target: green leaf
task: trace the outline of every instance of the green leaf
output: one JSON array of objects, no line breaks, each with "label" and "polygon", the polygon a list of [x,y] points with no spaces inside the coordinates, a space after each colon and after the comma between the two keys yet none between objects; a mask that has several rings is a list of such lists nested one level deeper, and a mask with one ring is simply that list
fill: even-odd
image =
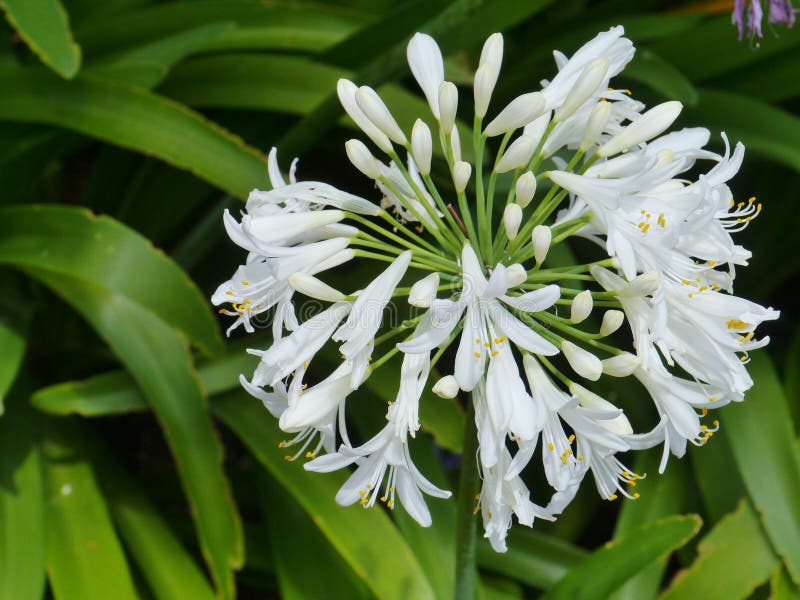
[{"label": "green leaf", "polygon": [[793,429],[786,399],[776,372],[768,356],[763,353],[753,353],[750,365],[751,375],[755,383],[742,404],[730,405],[722,409],[722,425],[727,431],[735,459],[752,501],[761,518],[764,528],[776,551],[783,559],[789,573],[795,582],[800,582],[800,471],[800,460],[795,447],[796,433]]},{"label": "green leaf", "polygon": [[604,599],[635,575],[656,562],[664,558],[690,540],[700,529],[701,519],[695,515],[669,517],[658,520],[631,531],[621,538],[606,544],[568,572],[565,577],[543,595],[543,600],[566,599]]},{"label": "green leaf", "polygon": [[644,49],[637,52],[634,59],[625,68],[623,76],[645,84],[666,98],[678,100],[689,106],[694,106],[698,100],[698,93],[693,85],[678,69],[651,51]]},{"label": "green leaf", "polygon": [[151,88],[158,84],[174,65],[192,54],[205,49],[211,41],[237,28],[234,23],[213,23],[207,25],[175,34],[127,51],[116,56],[105,58],[98,65],[93,65],[85,71],[104,79]]},{"label": "green leaf", "polygon": [[778,108],[769,105],[759,100],[728,92],[701,88],[699,92],[699,104],[688,113],[692,119],[701,122],[713,130],[726,131],[732,142],[741,140],[747,148],[800,172],[800,149],[795,141],[800,138],[800,118]]},{"label": "green leaf", "polygon": [[[635,501],[624,501],[615,530],[614,538],[621,538],[630,531],[661,518],[682,513],[686,486],[689,475],[686,464],[681,461],[673,461],[662,475],[658,473],[661,451],[653,450],[639,453],[636,463],[636,473],[648,475],[643,479],[639,480],[636,488],[641,496]],[[656,597],[667,565],[665,558],[642,570],[612,596],[613,600],[642,600]]]},{"label": "green leaf", "polygon": [[171,530],[169,525],[142,490],[140,485],[113,459],[106,448],[94,448],[93,461],[99,474],[100,483],[107,499],[111,514],[125,546],[141,572],[155,598],[159,600],[214,600],[215,596],[202,571]]},{"label": "green leaf", "polygon": [[[66,415],[75,414],[87,417],[108,416],[134,412],[141,412],[149,409],[147,402],[134,380],[127,372],[119,370],[91,377],[82,381],[60,383],[36,391],[31,398],[32,404],[38,409],[54,415]],[[245,352],[245,348],[253,346],[256,342],[251,337],[230,345],[227,352],[223,356],[200,363],[196,369],[204,390],[209,395],[219,394],[239,388],[238,374],[252,372],[259,359]]]},{"label": "green leaf", "polygon": [[370,598],[366,588],[318,529],[311,515],[304,512],[281,486],[262,471],[256,478],[260,502],[266,515],[281,514],[281,518],[267,518],[267,531],[273,566],[276,571],[281,599],[286,600],[305,600],[327,598],[344,598],[357,600]]},{"label": "green leaf", "polygon": [[7,19],[35,54],[58,74],[67,79],[74,77],[80,68],[81,58],[81,49],[73,39],[67,14],[59,0],[0,0],[0,6],[5,12]]},{"label": "green leaf", "polygon": [[717,434],[710,442],[698,447],[691,447],[688,452],[691,459],[695,480],[706,511],[707,521],[711,524],[716,523],[729,513],[736,509],[739,499],[746,495],[746,489],[737,468],[730,445],[730,432],[726,429]]},{"label": "green leaf", "polygon": [[56,600],[70,600],[78,598],[90,600],[138,599],[122,548],[113,528],[106,503],[99,489],[94,473],[81,448],[76,429],[66,422],[62,423],[50,422],[48,426],[48,434],[43,448],[47,539],[47,568],[51,586]]},{"label": "green leaf", "polygon": [[222,469],[222,450],[206,408],[206,397],[194,370],[186,342],[181,336],[152,313],[124,297],[116,296],[104,289],[90,287],[69,276],[27,267],[26,271],[61,296],[83,315],[111,347],[133,376],[159,420],[176,461],[180,477],[190,503],[203,554],[210,567],[220,593],[225,597],[232,597],[234,592],[232,569],[240,567],[243,561],[241,525],[231,499],[226,478]]},{"label": "green leaf", "polygon": [[481,541],[478,546],[478,563],[481,568],[510,577],[536,588],[547,589],[563,578],[572,568],[579,564],[587,556],[584,551],[564,540],[537,531],[515,527],[509,532],[508,551],[504,554],[495,552],[486,541]]},{"label": "green leaf", "polygon": [[35,416],[23,403],[11,407],[0,423],[0,600],[39,600],[43,596],[45,584],[45,530],[43,496],[39,446],[34,436]]},{"label": "green leaf", "polygon": [[790,50],[769,60],[769,65],[757,64],[727,74],[709,82],[710,86],[722,88],[768,102],[775,103],[784,101],[797,97],[800,93],[800,79],[796,75],[800,69],[800,54],[795,50]]},{"label": "green leaf", "polygon": [[738,509],[721,520],[708,535],[701,540],[698,547],[698,557],[690,567],[678,573],[668,590],[661,596],[660,600],[680,599],[694,597],[723,598],[733,600],[748,598],[755,589],[767,580],[778,562],[762,533],[757,517],[747,501],[743,499]]},{"label": "green leaf", "polygon": [[800,589],[791,580],[788,574],[784,568],[776,568],[773,572],[770,584],[770,600],[796,600],[800,595]]},{"label": "green leaf", "polygon": [[27,323],[21,323],[11,322],[11,315],[4,312],[0,317],[0,347],[3,351],[0,355],[0,416],[4,410],[4,399],[15,379],[25,353],[27,343],[26,336]]},{"label": "green leaf", "polygon": [[68,83],[43,71],[2,64],[0,68],[0,87],[5,91],[0,97],[0,119],[23,122],[44,123],[70,129],[101,140],[158,158],[177,167],[184,169],[239,198],[246,198],[250,190],[265,183],[266,158],[256,150],[248,146],[239,138],[184,106],[139,88],[90,78],[81,78]]},{"label": "green leaf", "polygon": [[246,48],[309,51],[320,51],[342,40],[370,20],[363,13],[318,2],[305,2],[299,5],[291,1],[254,2],[246,0],[198,0],[190,2],[171,2],[143,7],[135,7],[111,20],[100,14],[76,29],[76,36],[87,53],[94,54],[113,52],[149,43],[187,30],[222,21],[233,22],[239,26],[210,41],[207,50],[225,50]]},{"label": "green leaf", "polygon": [[434,594],[416,558],[384,512],[379,507],[365,511],[358,506],[340,507],[333,500],[346,475],[342,473],[321,474],[305,472],[301,465],[284,460],[278,446],[284,435],[277,427],[273,420],[267,417],[261,404],[242,391],[220,399],[212,405],[213,410],[233,431],[255,456],[309,514],[313,515],[318,527],[356,573],[380,600],[415,598],[423,599],[434,598]]},{"label": "green leaf", "polygon": [[796,366],[800,364],[800,328],[798,328],[787,353],[786,367],[784,371],[784,388],[786,396],[788,400],[788,407],[792,415],[795,431],[800,430],[800,369]]},{"label": "green leaf", "polygon": [[71,207],[50,205],[0,208],[0,263],[21,268],[31,267],[66,276],[97,292],[138,306],[186,334],[190,339],[207,353],[215,352],[222,347],[217,325],[206,300],[185,273],[144,238],[109,217],[97,217],[84,210]]}]

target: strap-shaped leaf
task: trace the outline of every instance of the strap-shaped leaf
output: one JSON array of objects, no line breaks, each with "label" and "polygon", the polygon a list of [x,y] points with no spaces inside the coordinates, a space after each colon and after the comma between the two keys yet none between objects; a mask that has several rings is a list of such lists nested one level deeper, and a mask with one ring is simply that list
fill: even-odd
[{"label": "strap-shaped leaf", "polygon": [[240,567],[243,561],[243,551],[241,525],[230,495],[227,481],[222,468],[222,450],[206,408],[206,397],[194,370],[188,347],[183,337],[153,314],[124,297],[116,296],[104,289],[93,288],[68,276],[29,267],[25,271],[55,291],[84,316],[111,347],[133,376],[161,424],[177,464],[182,483],[192,508],[201,548],[220,592],[226,599],[234,596],[234,583],[232,570]]},{"label": "strap-shaped leaf", "polygon": [[266,160],[258,151],[248,146],[239,138],[184,106],[140,88],[91,78],[80,78],[71,82],[64,81],[42,70],[21,68],[3,64],[0,68],[0,119],[21,122],[44,123],[70,129],[101,140],[158,158],[185,170],[240,198],[246,198],[251,189],[265,184]]},{"label": "strap-shaped leaf", "polygon": [[81,50],[74,40],[70,28],[68,15],[59,0],[1,0],[0,4],[9,22],[33,51],[46,64],[63,77],[69,79],[77,75],[81,62]]},{"label": "strap-shaped leaf", "polygon": [[755,383],[743,403],[729,406],[722,410],[722,426],[727,432],[735,460],[754,506],[760,515],[765,530],[776,551],[783,559],[789,573],[796,583],[800,582],[800,475],[800,459],[796,450],[796,437],[786,399],[776,372],[768,356],[763,353],[754,353],[750,365],[750,371]]},{"label": "strap-shaped leaf", "polygon": [[666,98],[678,100],[689,106],[694,106],[698,99],[698,92],[694,86],[678,69],[650,50],[642,49],[637,52],[634,59],[625,67],[624,76],[647,85]]},{"label": "strap-shaped leaf", "polygon": [[50,584],[56,600],[71,600],[77,598],[112,600],[138,599],[122,548],[112,525],[107,506],[98,486],[95,475],[81,447],[78,431],[67,422],[50,421],[47,428],[48,434],[44,446],[44,471],[47,539],[47,566]]},{"label": "strap-shaped leaf", "polygon": [[661,600],[678,600],[691,597],[724,598],[728,600],[738,600],[750,597],[755,588],[768,580],[778,561],[762,533],[757,516],[747,501],[743,500],[736,511],[725,517],[698,544],[698,557],[692,565],[679,573],[667,591],[661,596]]},{"label": "strap-shaped leaf", "polygon": [[380,600],[415,598],[420,599],[435,598],[434,593],[417,560],[400,534],[383,511],[377,507],[365,511],[356,506],[340,507],[333,500],[345,477],[343,473],[322,474],[305,472],[300,464],[285,461],[278,445],[283,439],[283,434],[258,401],[243,392],[237,392],[213,402],[212,409],[234,432],[255,456],[309,514],[313,514],[319,528],[357,574]]},{"label": "strap-shaped leaf", "polygon": [[701,519],[695,515],[666,517],[665,518],[631,531],[622,538],[609,542],[567,573],[565,577],[546,593],[542,598],[547,600],[564,599],[599,600],[608,598],[610,594],[636,574],[685,544],[700,530]]},{"label": "strap-shaped leaf", "polygon": [[0,421],[0,600],[39,600],[43,596],[45,584],[45,527],[40,455],[32,411],[21,402],[11,406],[8,412]]},{"label": "strap-shaped leaf", "polygon": [[0,208],[0,263],[18,267],[32,267],[67,276],[96,291],[117,298],[123,298],[149,312],[185,334],[194,343],[208,353],[216,351],[222,347],[217,325],[206,300],[184,272],[144,238],[123,225],[107,217],[97,217],[84,210],[63,206],[37,206]]}]

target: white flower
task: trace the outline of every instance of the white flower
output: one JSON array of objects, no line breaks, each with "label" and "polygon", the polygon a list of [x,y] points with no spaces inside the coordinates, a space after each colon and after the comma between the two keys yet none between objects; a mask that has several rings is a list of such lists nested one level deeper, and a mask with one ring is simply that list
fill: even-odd
[{"label": "white flower", "polygon": [[[242,384],[293,437],[283,443],[289,461],[305,455],[313,472],[357,466],[337,495],[339,503],[372,506],[379,497],[391,508],[397,498],[422,526],[432,519],[422,495],[449,496],[422,476],[412,462],[408,442],[419,431],[428,389],[442,398],[461,397],[473,403],[478,452],[463,457],[464,469],[477,464],[483,483],[478,499],[486,538],[501,552],[513,518],[530,527],[536,517],[552,519],[567,507],[590,472],[602,499],[635,498],[638,478],[618,455],[663,444],[662,471],[670,454],[684,455],[687,441],[702,446],[718,428],[702,421],[709,411],[732,401],[742,401],[752,382],[747,370],[749,354],[770,341],[756,329],[779,314],[734,294],[735,271],[753,258],[733,237],[762,211],[760,201],[734,199],[729,183],[742,164],[744,147],[727,143],[721,155],[706,149],[711,134],[702,126],[665,133],[682,109],[677,101],[648,108],[610,82],[634,56],[634,47],[617,26],[590,39],[571,58],[555,51],[557,73],[537,89],[522,90],[484,126],[503,60],[503,36],[490,35],[474,68],[474,115],[459,115],[458,88],[445,79],[443,54],[427,34],[414,34],[407,48],[408,63],[439,125],[436,137],[421,118],[406,132],[376,90],[340,79],[336,90],[343,107],[374,147],[352,139],[344,147],[349,159],[377,190],[379,204],[320,182],[297,182],[295,160],[284,179],[273,148],[267,161],[271,191],[251,191],[240,219],[226,211],[223,221],[229,237],[248,254],[231,279],[220,285],[211,299],[234,323],[252,333],[270,311],[273,339],[268,348],[249,350],[261,359],[252,377],[241,377]],[[378,368],[397,381],[382,430],[358,433],[370,441],[353,448],[346,427],[346,399]],[[641,398],[621,396],[618,407],[575,381],[600,379],[636,377]],[[649,396],[661,420],[651,431],[636,432],[623,409]],[[542,470],[550,499],[545,509],[533,503],[523,478],[527,469]],[[337,346],[344,361],[327,372],[314,357]],[[475,161],[462,151],[459,131],[473,124]],[[491,161],[486,160],[487,138],[503,134],[502,151]],[[576,236],[588,240],[577,261],[565,246]],[[604,309],[599,329],[591,315],[596,306]],[[443,377],[428,381],[434,364]],[[536,203],[537,184],[549,179]],[[407,167],[397,155],[401,147],[407,152]],[[531,460],[541,446],[542,466]],[[626,320],[632,334],[617,334]],[[315,301],[332,302],[321,311]],[[434,160],[434,140],[442,146]],[[562,350],[565,358],[547,359]]]}]

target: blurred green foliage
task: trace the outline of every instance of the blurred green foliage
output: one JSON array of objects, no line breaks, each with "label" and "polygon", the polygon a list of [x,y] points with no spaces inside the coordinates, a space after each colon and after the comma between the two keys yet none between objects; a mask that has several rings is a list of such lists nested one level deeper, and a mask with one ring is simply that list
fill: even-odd
[{"label": "blurred green foliage", "polygon": [[[243,348],[265,344],[265,333],[224,343],[207,296],[240,259],[221,227],[221,212],[266,183],[265,150],[277,144],[283,161],[300,154],[302,179],[324,179],[348,189],[371,193],[345,162],[342,143],[350,134],[333,90],[341,75],[378,87],[404,128],[426,105],[412,88],[404,61],[406,40],[415,30],[435,34],[448,57],[448,76],[468,89],[480,44],[493,31],[505,32],[506,58],[497,93],[498,104],[553,74],[552,49],[569,53],[600,30],[621,22],[640,51],[620,82],[648,103],[679,98],[687,107],[680,123],[705,126],[745,142],[750,153],[733,189],[740,195],[758,195],[766,210],[741,239],[754,253],[751,267],[738,273],[744,294],[783,311],[768,351],[753,357],[754,386],[744,404],[724,408],[715,441],[657,475],[657,450],[642,455],[637,471],[649,471],[638,502],[602,503],[586,488],[559,523],[512,530],[506,556],[480,546],[480,598],[773,598],[796,598],[800,587],[800,330],[797,190],[800,183],[800,28],[768,33],[758,48],[737,41],[724,3],[644,0],[415,0],[399,3],[382,0],[195,0],[0,0],[7,22],[0,30],[0,396],[6,413],[0,418],[0,600],[155,598],[449,598],[454,588],[455,503],[434,500],[432,529],[420,529],[404,513],[339,507],[332,501],[343,474],[309,475],[276,448],[283,435],[257,402],[238,389],[237,376],[254,365]],[[426,433],[415,440],[417,460],[437,484],[454,486],[451,454],[460,451],[463,413],[458,404],[430,397],[422,401]],[[365,428],[393,396],[393,383],[372,378],[355,429]]]}]

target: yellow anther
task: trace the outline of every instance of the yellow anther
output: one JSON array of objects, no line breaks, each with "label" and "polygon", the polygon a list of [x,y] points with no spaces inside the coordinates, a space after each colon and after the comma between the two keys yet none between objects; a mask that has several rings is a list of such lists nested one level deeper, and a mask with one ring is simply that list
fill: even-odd
[{"label": "yellow anther", "polygon": [[709,261],[708,264],[708,266],[712,267],[716,266],[717,262],[715,261]]},{"label": "yellow anther", "polygon": [[568,441],[570,443],[572,443],[575,439],[575,435],[573,434],[569,436]]},{"label": "yellow anther", "polygon": [[241,283],[246,286],[250,284],[250,282],[246,280],[243,280]]},{"label": "yellow anther", "polygon": [[364,498],[366,496],[366,492],[363,490],[359,490],[358,493],[361,498]]},{"label": "yellow anther", "polygon": [[690,280],[684,279],[682,280],[682,284],[687,285],[688,285],[692,282],[688,281]]},{"label": "yellow anther", "polygon": [[637,484],[635,480],[628,480],[627,482],[631,487],[635,487]]},{"label": "yellow anther", "polygon": [[708,429],[709,428],[705,425],[701,425],[700,427],[701,431],[704,431]]},{"label": "yellow anther", "polygon": [[749,198],[748,203],[751,204],[756,201],[756,197],[754,196],[753,196]]},{"label": "yellow anther", "polygon": [[291,455],[286,455],[283,457],[285,461],[291,461],[293,460]]},{"label": "yellow anther", "polygon": [[480,358],[481,357],[481,353],[479,352],[475,352],[474,355],[476,358]]},{"label": "yellow anther", "polygon": [[731,319],[726,322],[727,328],[732,329],[745,329],[749,327],[749,324],[738,319]]},{"label": "yellow anther", "polygon": [[713,397],[709,397],[708,401],[713,403],[713,402],[717,401],[718,398],[714,396]]},{"label": "yellow anther", "polygon": [[233,295],[233,291],[231,290],[229,290],[225,292],[227,296],[228,295]]},{"label": "yellow anther", "polygon": [[620,474],[624,477],[628,477],[630,474],[630,472],[626,470],[627,471],[624,471]]},{"label": "yellow anther", "polygon": [[478,338],[476,338],[475,341],[476,344],[480,344],[481,342],[482,341]]},{"label": "yellow anther", "polygon": [[706,416],[708,413],[708,409],[704,407],[701,410],[702,416]]},{"label": "yellow anther", "polygon": [[577,458],[577,460],[581,461],[584,460],[584,456],[582,455],[578,455]]},{"label": "yellow anther", "polygon": [[382,502],[386,502],[386,498],[387,499],[385,495],[383,496],[381,496],[380,499]]},{"label": "yellow anther", "polygon": [[308,362],[306,361],[304,361],[303,366],[304,369],[307,369],[308,367]]},{"label": "yellow anther", "polygon": [[714,419],[716,420],[713,421],[713,425],[715,426],[719,426],[719,420]]},{"label": "yellow anther", "polygon": [[490,343],[488,342],[483,343],[484,347],[489,348],[490,348]]},{"label": "yellow anther", "polygon": [[609,497],[609,500],[615,500],[619,497],[615,494],[611,494]]},{"label": "yellow anther", "polygon": [[226,314],[226,309],[219,309],[218,312],[220,314]]},{"label": "yellow anther", "polygon": [[744,363],[747,362],[748,359],[747,356],[741,356],[740,358],[740,362]]},{"label": "yellow anther", "polygon": [[700,292],[702,292],[708,290],[708,286],[704,285],[697,290]]},{"label": "yellow anther", "polygon": [[555,450],[554,445],[552,442],[549,442],[548,445],[549,450],[553,451]]},{"label": "yellow anther", "polygon": [[282,441],[278,443],[278,448],[282,448],[287,444],[283,441]]},{"label": "yellow anther", "polygon": [[640,494],[638,493],[634,493],[633,496],[634,499],[638,499],[640,498]]},{"label": "yellow anther", "polygon": [[491,352],[491,356],[497,356],[499,353],[499,351],[495,351],[497,350]]}]

